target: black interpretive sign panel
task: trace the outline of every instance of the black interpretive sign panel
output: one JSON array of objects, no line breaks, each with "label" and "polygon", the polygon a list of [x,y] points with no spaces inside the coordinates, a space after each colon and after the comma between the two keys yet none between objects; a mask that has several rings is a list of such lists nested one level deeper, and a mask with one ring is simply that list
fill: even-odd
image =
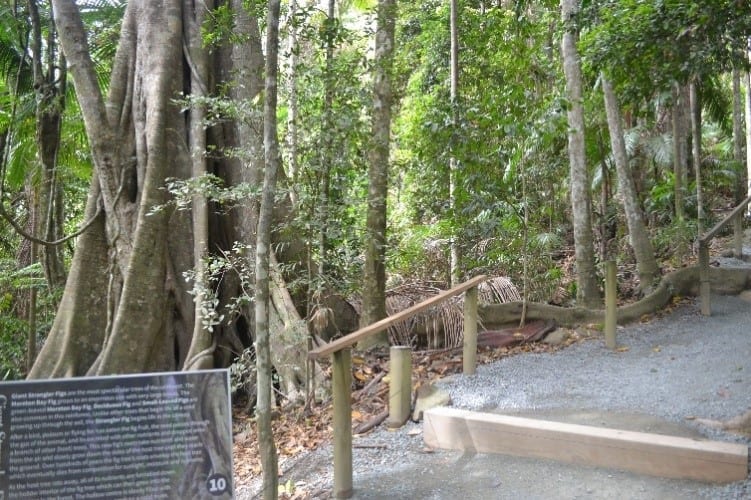
[{"label": "black interpretive sign panel", "polygon": [[229,399],[229,378],[227,370],[204,371],[30,381],[0,383],[0,500],[23,498],[64,498],[87,499],[125,498],[192,499],[224,499],[232,497],[231,409]]}]

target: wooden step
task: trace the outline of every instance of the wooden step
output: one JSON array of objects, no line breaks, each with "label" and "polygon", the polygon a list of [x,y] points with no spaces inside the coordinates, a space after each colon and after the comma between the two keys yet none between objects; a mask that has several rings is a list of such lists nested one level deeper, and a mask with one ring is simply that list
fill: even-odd
[{"label": "wooden step", "polygon": [[440,407],[425,411],[424,416],[423,431],[425,443],[430,447],[549,459],[578,464],[624,470],[661,477],[688,479],[718,483],[732,482],[745,479],[748,474],[748,447],[740,444],[712,441],[589,426],[471,411],[446,407]]}]

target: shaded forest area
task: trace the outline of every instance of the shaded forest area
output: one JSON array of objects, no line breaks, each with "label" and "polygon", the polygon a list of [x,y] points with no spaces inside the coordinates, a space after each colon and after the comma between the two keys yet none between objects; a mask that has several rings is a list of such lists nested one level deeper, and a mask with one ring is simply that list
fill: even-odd
[{"label": "shaded forest area", "polygon": [[[180,0],[4,0],[0,2],[0,375],[7,380],[232,366],[234,382],[261,416],[268,416],[275,401],[305,402],[327,368],[306,362],[309,346],[355,330],[477,274],[497,277],[486,298],[601,308],[604,261],[618,262],[621,300],[634,301],[653,290],[662,274],[694,261],[698,236],[748,193],[751,117],[749,63],[750,9],[738,0],[684,1],[444,1],[346,0],[308,1]],[[431,317],[393,330],[376,341],[443,349],[460,343],[455,309],[448,307]]]}]

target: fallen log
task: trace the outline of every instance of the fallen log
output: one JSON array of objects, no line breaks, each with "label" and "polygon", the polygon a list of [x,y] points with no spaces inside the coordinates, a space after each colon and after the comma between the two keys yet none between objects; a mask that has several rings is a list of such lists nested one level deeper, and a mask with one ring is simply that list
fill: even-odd
[{"label": "fallen log", "polygon": [[373,388],[385,377],[386,373],[385,371],[379,373],[375,376],[360,390],[353,393],[352,400],[356,401],[363,397],[367,396],[371,393]]},{"label": "fallen log", "polygon": [[[662,309],[676,296],[696,296],[699,290],[698,267],[693,266],[676,270],[664,276],[659,284],[652,293],[635,303],[617,309],[617,320],[620,325],[637,320],[645,314],[652,314]],[[563,307],[538,303],[527,303],[526,317],[531,320],[555,320],[558,325],[569,327],[590,323],[604,323],[605,311],[580,307]],[[710,285],[714,293],[733,295],[751,287],[751,270],[746,268],[714,268],[710,268]],[[480,305],[478,311],[481,322],[486,325],[502,325],[519,322],[525,307],[522,302],[509,302],[502,304]]]},{"label": "fallen log", "polygon": [[478,334],[477,346],[488,347],[503,347],[541,340],[546,335],[556,329],[557,325],[555,320],[539,320],[526,324],[525,326],[517,328],[509,328],[498,330],[487,330]]},{"label": "fallen log", "polygon": [[379,425],[387,418],[389,413],[388,410],[385,410],[380,413],[376,415],[369,420],[360,424],[353,430],[353,434],[362,434],[370,430]]}]

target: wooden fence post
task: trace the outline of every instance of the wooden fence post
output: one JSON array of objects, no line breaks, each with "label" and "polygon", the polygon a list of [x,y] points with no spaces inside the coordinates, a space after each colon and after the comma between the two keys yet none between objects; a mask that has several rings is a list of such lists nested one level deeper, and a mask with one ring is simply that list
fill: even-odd
[{"label": "wooden fence post", "polygon": [[734,240],[734,257],[738,259],[743,259],[743,212],[741,211],[733,218]]},{"label": "wooden fence post", "polygon": [[706,316],[710,316],[711,315],[709,266],[709,250],[707,242],[700,240],[699,245],[699,275],[700,287],[701,309],[701,313]]},{"label": "wooden fence post", "polygon": [[351,388],[352,380],[351,357],[351,348],[345,348],[333,353],[333,411],[334,447],[333,451],[334,457],[334,487],[333,494],[335,498],[349,498],[353,495],[352,486],[352,436],[351,413]]},{"label": "wooden fence post", "polygon": [[617,304],[616,298],[617,294],[617,274],[616,263],[613,261],[606,261],[606,279],[605,300],[606,306],[604,330],[605,336],[605,342],[608,349],[616,349]]},{"label": "wooden fence post", "polygon": [[412,382],[412,361],[411,357],[412,351],[410,346],[392,346],[390,349],[390,364],[389,409],[389,414],[387,424],[389,428],[397,428],[402,426],[406,421],[409,416],[411,408]]},{"label": "wooden fence post", "polygon": [[476,286],[469,289],[465,292],[464,307],[464,324],[463,347],[463,373],[467,375],[472,375],[476,373],[477,343],[478,302],[478,291]]}]

